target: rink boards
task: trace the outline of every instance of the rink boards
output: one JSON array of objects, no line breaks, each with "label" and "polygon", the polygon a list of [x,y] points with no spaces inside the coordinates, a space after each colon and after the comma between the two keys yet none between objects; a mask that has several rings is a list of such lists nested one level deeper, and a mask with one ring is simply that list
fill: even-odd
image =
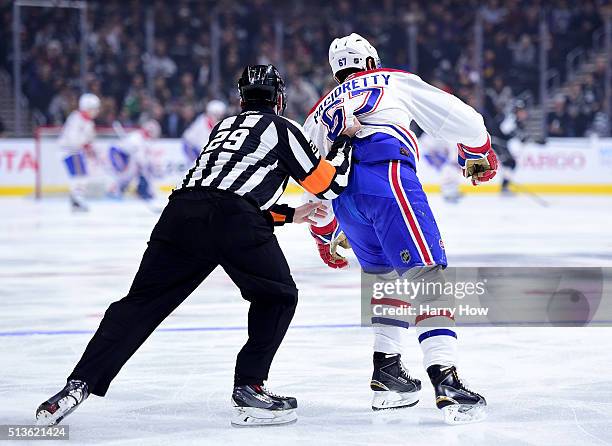
[{"label": "rink boards", "polygon": [[[517,160],[517,168],[514,174],[514,181],[532,192],[552,194],[612,194],[612,138],[551,138],[546,145],[512,142],[511,149]],[[57,136],[50,135],[37,138],[0,139],[0,195],[43,195],[67,192],[67,179],[62,160],[62,149],[57,145]],[[161,191],[169,191],[191,166],[191,162],[185,157],[181,139],[161,139],[151,143],[147,155],[156,183]],[[118,140],[115,135],[102,133],[94,145],[98,160],[90,161],[89,168],[101,191],[113,182],[113,178],[108,159],[108,150]],[[440,170],[430,161],[440,158],[436,155],[421,152],[418,174],[427,192],[440,192]],[[466,181],[460,186],[464,193],[496,193],[499,189],[499,174],[492,184],[473,187]],[[297,193],[301,190],[296,184],[290,185],[288,191]]]}]

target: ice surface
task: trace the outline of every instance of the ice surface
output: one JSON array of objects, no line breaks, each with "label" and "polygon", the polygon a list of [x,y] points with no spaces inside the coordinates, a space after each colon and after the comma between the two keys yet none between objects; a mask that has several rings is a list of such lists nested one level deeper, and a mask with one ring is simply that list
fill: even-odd
[{"label": "ice surface", "polygon": [[[489,418],[482,424],[450,427],[443,424],[441,414],[434,408],[433,393],[421,364],[421,353],[413,333],[408,334],[404,359],[411,372],[425,382],[418,407],[380,414],[370,411],[371,332],[359,325],[359,271],[354,257],[350,271],[328,270],[320,261],[304,226],[293,225],[276,230],[300,290],[300,303],[292,326],[273,364],[269,385],[273,391],[294,395],[299,399],[299,421],[290,427],[234,429],[229,426],[231,386],[235,356],[246,337],[247,306],[223,271],[217,271],[159,328],[118,375],[106,398],[92,397],[68,419],[72,444],[218,445],[297,444],[377,444],[482,445],[529,444],[612,444],[612,328],[460,328],[460,371],[489,401]],[[27,199],[1,199],[0,208],[0,424],[31,424],[37,404],[61,388],[109,303],[126,293],[157,216],[139,202],[96,202],[89,214],[73,215],[64,201],[50,200],[38,203]],[[510,198],[469,196],[459,205],[444,204],[436,195],[431,199],[452,265],[553,265],[612,266],[612,200],[608,197],[546,197],[552,204],[545,209],[526,196]]]}]

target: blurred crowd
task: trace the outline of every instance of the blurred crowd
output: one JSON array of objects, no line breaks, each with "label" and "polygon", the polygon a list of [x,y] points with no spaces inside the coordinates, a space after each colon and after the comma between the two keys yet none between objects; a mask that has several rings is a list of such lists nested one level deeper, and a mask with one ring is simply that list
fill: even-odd
[{"label": "blurred crowd", "polygon": [[598,61],[594,72],[585,76],[584,81],[572,83],[566,94],[559,93],[553,100],[553,109],[547,116],[548,135],[555,137],[576,137],[587,136],[591,134],[608,135],[610,131],[610,118],[605,111],[605,61]]},{"label": "blurred crowd", "polygon": [[[287,82],[288,99],[287,116],[301,121],[321,94],[332,86],[327,57],[329,43],[336,36],[359,32],[377,47],[384,66],[410,70],[408,27],[412,22],[418,26],[417,42],[418,74],[424,79],[477,105],[478,72],[474,64],[474,13],[480,6],[483,29],[483,100],[480,109],[490,115],[506,112],[514,107],[517,98],[538,98],[538,57],[540,16],[545,15],[549,31],[549,66],[557,67],[563,80],[566,54],[575,47],[590,48],[594,31],[602,27],[601,7],[607,0],[438,0],[382,0],[375,2],[364,0],[301,0],[282,2],[273,0],[131,1],[110,0],[88,3],[89,32],[86,38],[88,58],[86,88],[103,99],[98,125],[108,125],[117,119],[129,127],[152,117],[161,123],[163,136],[178,137],[212,98],[225,100],[231,113],[239,106],[235,82],[246,63],[277,63]],[[79,44],[79,15],[75,10],[54,8],[22,8],[23,88],[37,124],[61,124],[76,104],[80,85]],[[594,128],[603,111],[602,77],[596,73],[581,86],[555,101],[554,110],[548,117],[550,134],[557,136],[581,136]],[[10,72],[11,46],[11,0],[0,0],[0,64]],[[155,26],[151,54],[147,54],[146,22],[151,7]],[[215,16],[219,33],[211,33],[211,20]],[[213,53],[217,35],[219,52],[217,59]],[[211,60],[220,60],[218,66],[211,66]]]}]

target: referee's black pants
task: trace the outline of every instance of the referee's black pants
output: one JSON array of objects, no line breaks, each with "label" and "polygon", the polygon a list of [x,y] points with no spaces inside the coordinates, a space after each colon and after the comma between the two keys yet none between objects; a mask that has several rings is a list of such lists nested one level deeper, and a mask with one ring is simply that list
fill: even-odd
[{"label": "referee's black pants", "polygon": [[271,363],[292,319],[297,302],[297,290],[285,258],[274,234],[272,224],[254,204],[232,193],[205,189],[181,191],[171,198],[154,229],[137,273],[127,296],[111,304],[79,362],[68,379],[81,379],[88,384],[90,393],[104,397],[112,380],[127,361],[162,321],[189,296],[218,265],[222,266],[250,304],[248,319],[248,341],[238,354],[235,372],[235,384],[260,384],[267,379]]}]

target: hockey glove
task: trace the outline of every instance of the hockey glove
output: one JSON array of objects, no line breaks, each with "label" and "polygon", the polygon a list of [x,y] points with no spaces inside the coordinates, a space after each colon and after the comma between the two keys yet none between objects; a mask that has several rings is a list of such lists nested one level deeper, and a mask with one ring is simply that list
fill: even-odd
[{"label": "hockey glove", "polygon": [[321,259],[331,268],[343,268],[349,265],[346,258],[337,253],[338,246],[349,249],[350,245],[346,237],[340,228],[335,217],[327,226],[319,227],[312,225],[310,227],[310,232],[317,244]]},{"label": "hockey glove", "polygon": [[97,159],[97,154],[92,144],[88,143],[83,146],[83,151],[86,156],[91,159]]},{"label": "hockey glove", "polygon": [[490,180],[496,175],[498,166],[498,160],[496,155],[491,146],[490,139],[487,135],[487,141],[483,146],[474,148],[466,146],[462,144],[458,144],[458,162],[462,170],[464,177],[471,179],[473,186]]}]

